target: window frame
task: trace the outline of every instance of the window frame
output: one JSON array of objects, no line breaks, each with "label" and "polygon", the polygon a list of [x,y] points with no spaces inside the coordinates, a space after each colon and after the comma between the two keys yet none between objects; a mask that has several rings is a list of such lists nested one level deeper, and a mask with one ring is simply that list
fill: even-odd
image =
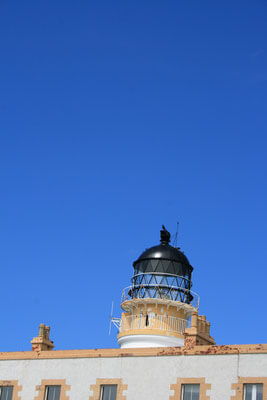
[{"label": "window frame", "polygon": [[91,385],[90,384],[90,389],[93,393],[93,394],[89,396],[89,400],[100,400],[101,398],[101,386],[108,385],[117,385],[117,399],[115,400],[127,400],[127,396],[123,393],[128,389],[128,384],[123,384],[123,380],[121,379],[96,379],[96,383]]},{"label": "window frame", "polygon": [[266,376],[264,377],[239,377],[237,383],[233,383],[231,389],[235,391],[235,395],[231,397],[231,400],[244,400],[245,386],[245,384],[263,384],[263,399],[267,399],[267,378]]},{"label": "window frame", "polygon": [[22,389],[22,385],[21,387],[18,383],[18,380],[4,380],[0,381],[0,387],[12,386],[13,387],[12,400],[21,400],[21,395],[19,393]]},{"label": "window frame", "polygon": [[207,395],[207,391],[211,389],[211,384],[210,384],[206,382],[206,378],[202,377],[200,378],[177,378],[177,382],[174,384],[170,384],[170,389],[174,391],[174,395],[170,395],[169,400],[182,400],[182,386],[188,384],[199,384],[200,389],[199,392],[199,400],[210,400],[210,395]]},{"label": "window frame", "polygon": [[41,385],[37,385],[35,389],[36,390],[38,394],[34,397],[34,400],[46,400],[46,387],[51,386],[59,386],[61,387],[60,392],[60,400],[69,400],[69,396],[65,393],[70,390],[71,386],[66,384],[66,380],[64,379],[59,379],[47,380],[45,379],[41,381]]}]

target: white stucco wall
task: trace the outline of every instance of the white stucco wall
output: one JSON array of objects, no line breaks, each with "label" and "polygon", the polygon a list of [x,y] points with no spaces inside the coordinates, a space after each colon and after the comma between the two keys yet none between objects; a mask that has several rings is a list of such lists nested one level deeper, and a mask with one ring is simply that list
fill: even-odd
[{"label": "white stucco wall", "polygon": [[169,400],[169,396],[174,393],[170,389],[170,384],[176,383],[177,377],[205,377],[207,383],[211,383],[210,400],[229,400],[234,393],[231,389],[231,384],[237,382],[237,376],[267,376],[267,354],[243,354],[241,355],[198,355],[194,356],[182,355],[168,356],[100,358],[59,359],[43,360],[20,360],[0,361],[0,380],[18,380],[23,389],[20,393],[22,400],[33,400],[36,394],[35,386],[41,384],[41,379],[66,379],[66,384],[71,385],[71,389],[68,393],[71,400],[88,400],[91,393],[89,389],[91,384],[94,384],[97,378],[122,378],[124,384],[128,384],[128,389],[125,393],[127,400]]}]

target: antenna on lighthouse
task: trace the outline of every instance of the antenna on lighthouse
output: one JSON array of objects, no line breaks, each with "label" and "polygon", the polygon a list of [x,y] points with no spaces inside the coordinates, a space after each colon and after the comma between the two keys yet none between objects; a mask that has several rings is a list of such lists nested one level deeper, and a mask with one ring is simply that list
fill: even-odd
[{"label": "antenna on lighthouse", "polygon": [[109,323],[109,337],[111,332],[111,327],[113,315],[114,301],[112,301],[111,308],[110,325]]},{"label": "antenna on lighthouse", "polygon": [[110,322],[109,329],[109,336],[111,332],[111,326],[112,324],[116,326],[115,327],[119,330],[120,330],[121,319],[119,318],[113,317],[113,311],[114,305],[114,301],[112,301],[111,310]]},{"label": "antenna on lighthouse", "polygon": [[177,220],[177,226],[175,235],[173,241],[173,246],[176,247],[177,247],[178,237],[179,226],[179,222]]}]

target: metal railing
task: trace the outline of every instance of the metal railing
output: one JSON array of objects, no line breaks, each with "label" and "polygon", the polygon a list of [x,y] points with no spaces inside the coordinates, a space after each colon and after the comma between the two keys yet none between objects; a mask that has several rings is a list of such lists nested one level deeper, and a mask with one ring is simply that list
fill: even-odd
[{"label": "metal railing", "polygon": [[155,329],[170,332],[183,334],[186,328],[189,327],[189,321],[179,318],[170,316],[166,316],[152,313],[145,314],[133,315],[122,317],[120,323],[119,328],[119,332],[122,332],[130,330],[141,329]]},{"label": "metal railing", "polygon": [[[129,286],[123,289],[122,294],[121,303],[134,299],[150,298],[157,299],[163,299],[175,301],[180,301],[177,296],[178,292],[194,296],[193,299],[190,303],[191,306],[198,310],[199,308],[199,302],[200,300],[199,295],[191,290],[180,287],[174,286],[167,286],[166,288],[161,285],[150,284],[146,284],[142,285],[135,285]],[[154,291],[156,297],[151,297],[151,291]],[[137,293],[137,295],[133,295],[133,293]]]}]

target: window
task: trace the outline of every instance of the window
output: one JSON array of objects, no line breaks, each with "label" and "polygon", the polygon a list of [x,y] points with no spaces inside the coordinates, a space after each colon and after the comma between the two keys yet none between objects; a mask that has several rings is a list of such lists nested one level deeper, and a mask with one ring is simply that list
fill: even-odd
[{"label": "window", "polygon": [[45,396],[45,400],[60,400],[61,385],[54,385],[52,386],[46,386]]},{"label": "window", "polygon": [[210,400],[210,396],[208,393],[209,390],[211,390],[211,384],[206,382],[206,378],[202,377],[194,378],[193,377],[189,378],[178,378],[176,383],[170,385],[170,389],[174,391],[174,394],[170,396],[170,400]]},{"label": "window", "polygon": [[199,400],[200,390],[200,385],[198,384],[183,384],[182,387],[182,400]]},{"label": "window", "polygon": [[117,385],[102,385],[101,388],[101,400],[116,400],[117,396]]},{"label": "window", "polygon": [[128,387],[128,385],[123,384],[123,383],[122,379],[118,379],[114,378],[116,379],[96,379],[96,383],[91,385],[90,386],[90,390],[93,392],[91,396],[90,394],[89,400],[127,400],[127,395],[123,392],[126,391]]},{"label": "window", "polygon": [[0,400],[12,400],[13,390],[13,386],[2,386],[4,387],[0,387]]},{"label": "window", "polygon": [[263,400],[263,384],[259,384],[261,383],[257,384],[245,384],[244,387],[244,400]]}]

